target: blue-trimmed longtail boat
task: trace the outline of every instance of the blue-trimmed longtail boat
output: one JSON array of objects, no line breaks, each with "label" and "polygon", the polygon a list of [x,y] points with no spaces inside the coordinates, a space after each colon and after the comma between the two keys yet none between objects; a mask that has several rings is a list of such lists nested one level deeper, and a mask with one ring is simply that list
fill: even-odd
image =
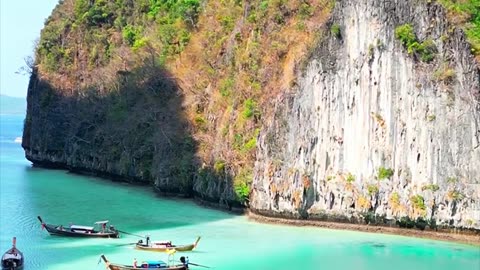
[{"label": "blue-trimmed longtail boat", "polygon": [[153,269],[176,270],[185,270],[189,269],[188,264],[182,263],[183,264],[178,264],[170,265],[160,260],[150,261],[144,261],[139,264],[136,266],[132,265],[128,265],[110,262],[102,253],[101,257],[101,261],[102,259],[105,264],[107,269],[114,270],[122,270]]}]

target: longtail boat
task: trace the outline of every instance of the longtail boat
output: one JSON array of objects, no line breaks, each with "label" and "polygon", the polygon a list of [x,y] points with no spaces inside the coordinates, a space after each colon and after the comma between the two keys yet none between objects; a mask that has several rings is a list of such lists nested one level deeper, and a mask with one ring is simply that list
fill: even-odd
[{"label": "longtail boat", "polygon": [[41,222],[42,228],[47,230],[51,235],[65,236],[70,237],[85,237],[108,238],[119,238],[119,231],[117,230],[111,224],[107,229],[108,220],[102,221],[98,221],[94,223],[95,226],[70,225],[68,226],[48,224],[44,223],[41,217],[38,216],[39,221]]},{"label": "longtail boat", "polygon": [[146,238],[146,243],[143,243],[143,240],[139,240],[136,244],[136,248],[141,250],[152,251],[161,252],[165,252],[169,250],[182,251],[190,251],[196,248],[201,237],[197,237],[196,241],[192,244],[182,245],[173,245],[171,241],[154,241],[150,242],[149,237]]},{"label": "longtail boat", "polygon": [[23,269],[24,263],[24,257],[21,251],[16,248],[16,237],[13,237],[13,247],[7,251],[6,251],[2,257],[1,262],[2,270],[19,270]]},{"label": "longtail boat", "polygon": [[[136,266],[136,267],[132,265],[127,265],[109,262],[106,257],[102,254],[101,257],[105,264],[107,269],[114,270],[125,270],[148,269],[153,269],[176,270],[187,270],[188,268],[188,264],[187,264],[181,263],[183,264],[170,265],[160,260],[150,261],[146,261],[140,262],[142,263]],[[183,257],[182,256],[181,261]],[[185,261],[185,259],[182,260]]]}]

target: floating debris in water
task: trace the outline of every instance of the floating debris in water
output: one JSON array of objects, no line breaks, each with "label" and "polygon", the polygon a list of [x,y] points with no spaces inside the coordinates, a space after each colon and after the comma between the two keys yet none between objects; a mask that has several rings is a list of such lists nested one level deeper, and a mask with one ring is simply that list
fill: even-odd
[{"label": "floating debris in water", "polygon": [[382,243],[373,242],[371,241],[367,241],[369,242],[364,242],[364,244],[377,248],[382,248],[386,247],[386,245]]}]

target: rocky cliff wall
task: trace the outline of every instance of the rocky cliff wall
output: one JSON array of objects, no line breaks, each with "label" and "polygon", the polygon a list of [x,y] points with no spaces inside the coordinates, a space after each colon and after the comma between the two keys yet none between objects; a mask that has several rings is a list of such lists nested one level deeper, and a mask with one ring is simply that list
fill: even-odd
[{"label": "rocky cliff wall", "polygon": [[143,67],[139,69],[117,74],[115,82],[111,84],[117,87],[104,91],[101,86],[95,86],[70,94],[71,89],[61,89],[52,85],[34,70],[30,80],[27,99],[28,103],[22,143],[26,157],[36,165],[63,169],[106,177],[119,181],[154,185],[160,192],[175,193],[190,196],[192,192],[192,176],[195,159],[196,144],[189,131],[189,126],[181,109],[183,97],[176,84],[168,73],[163,68]]},{"label": "rocky cliff wall", "polygon": [[66,169],[74,172],[93,175],[138,184],[150,185],[157,191],[163,194],[191,197],[229,209],[243,206],[238,200],[232,186],[231,178],[225,173],[219,173],[201,166],[202,162],[197,156],[198,143],[193,137],[192,128],[185,116],[183,99],[184,95],[175,81],[167,79],[173,77],[161,68],[144,67],[138,70],[118,75],[114,83],[118,88],[102,92],[100,85],[69,94],[70,89],[60,89],[52,85],[34,70],[31,76],[28,91],[27,117],[25,121],[22,144],[27,159],[37,166],[59,169]]},{"label": "rocky cliff wall", "polygon": [[134,1],[128,0],[100,1],[66,0],[60,2],[46,21],[35,51],[35,69],[31,78],[28,95],[28,110],[23,143],[27,158],[36,164],[111,177],[115,179],[150,184],[162,192],[182,193],[227,206],[246,206],[249,195],[257,137],[263,113],[271,110],[264,105],[294,79],[294,69],[314,42],[319,29],[330,16],[334,0],[248,1],[212,1],[202,0],[180,1]]},{"label": "rocky cliff wall", "polygon": [[[264,124],[260,136],[250,205],[254,212],[272,216],[335,220],[349,222],[363,222],[366,215],[380,216],[388,221],[407,216],[436,220],[437,224],[459,227],[480,228],[480,72],[462,32],[448,24],[445,12],[438,4],[412,0],[390,1],[362,0],[358,1],[337,1],[331,24],[331,32],[315,51],[305,69],[298,74],[298,84],[291,91],[278,97],[275,103],[275,114]],[[426,63],[407,51],[395,36],[395,28],[410,23],[419,41],[430,40],[435,44],[436,52],[433,61]]]},{"label": "rocky cliff wall", "polygon": [[[76,46],[86,40],[86,44],[95,44],[88,34],[101,29],[78,17],[81,28],[67,27],[74,12],[73,0],[64,2],[48,21],[42,35],[39,70],[34,70],[29,85],[27,114],[22,145],[29,160],[36,164],[148,184],[163,192],[184,194],[230,207],[243,205],[251,190],[250,203],[252,210],[265,215],[358,222],[380,219],[385,222],[402,217],[420,217],[449,226],[479,228],[480,158],[479,71],[463,32],[448,23],[444,9],[430,1],[337,1],[327,32],[293,82],[294,74],[318,30],[331,15],[331,1],[275,1],[265,6],[266,1],[225,3],[210,0],[200,15],[199,26],[192,30],[192,41],[180,59],[170,61],[171,66],[157,64],[157,35],[149,36],[151,43],[136,53],[122,37],[124,28],[118,28],[110,21],[100,22],[110,51],[108,64],[97,59],[99,53],[94,46]],[[416,41],[407,48],[395,36],[395,28],[411,24]],[[237,24],[232,30],[228,19],[223,21],[222,27],[216,27],[219,7],[234,11]],[[49,58],[55,51],[65,67],[50,72],[41,65],[56,63]],[[135,25],[136,12],[147,13],[143,6],[121,15]],[[50,48],[52,40],[62,49],[65,44],[70,45],[67,56]],[[249,187],[254,156],[255,143],[257,147],[254,184]],[[97,11],[99,2],[90,1],[89,11]],[[206,41],[214,27],[216,42]],[[110,2],[102,8],[117,9]],[[257,126],[263,126],[257,141]],[[233,47],[239,54],[232,58]],[[206,62],[197,61],[200,54]]]}]

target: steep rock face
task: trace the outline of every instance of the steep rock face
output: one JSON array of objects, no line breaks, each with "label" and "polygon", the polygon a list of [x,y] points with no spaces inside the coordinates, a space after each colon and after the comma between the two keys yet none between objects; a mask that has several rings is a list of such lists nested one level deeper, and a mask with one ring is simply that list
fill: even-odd
[{"label": "steep rock face", "polygon": [[195,160],[194,154],[196,145],[189,132],[189,127],[181,110],[181,104],[183,97],[174,81],[168,80],[168,74],[160,68],[152,69],[144,68],[139,71],[134,71],[118,74],[116,91],[102,92],[101,87],[94,87],[78,93],[67,95],[69,89],[57,89],[34,70],[29,83],[28,96],[27,116],[24,127],[22,146],[25,150],[26,158],[36,165],[65,169],[107,177],[119,180],[153,185],[160,191],[190,195],[192,187],[192,166],[180,166],[180,164],[193,164]]},{"label": "steep rock face", "polygon": [[[444,10],[438,4],[427,4],[420,1],[385,1],[364,0],[360,1],[337,1],[332,21],[332,29],[340,25],[340,31],[335,30],[319,45],[305,69],[299,75],[298,85],[290,93],[277,97],[274,116],[264,126],[259,138],[256,165],[250,205],[254,212],[274,216],[359,221],[363,214],[385,215],[387,219],[422,216],[428,219],[436,219],[437,224],[461,227],[480,228],[480,86],[479,71],[462,32],[451,27],[447,22]],[[432,39],[438,51],[433,62],[423,63],[410,54],[395,37],[396,26],[411,23],[419,40]],[[450,76],[443,76],[447,70]]]},{"label": "steep rock face", "polygon": [[[184,96],[175,81],[163,79],[172,77],[159,67],[149,71],[144,69],[117,75],[118,90],[101,92],[101,86],[70,95],[65,95],[69,90],[55,88],[45,80],[34,70],[31,76],[28,91],[27,117],[25,123],[22,144],[26,158],[36,165],[45,167],[64,169],[80,173],[96,175],[119,181],[150,185],[159,192],[190,197],[194,196],[206,202],[210,202],[227,208],[242,207],[236,198],[230,178],[225,173],[218,175],[206,168],[202,168],[196,177],[196,168],[201,163],[196,155],[198,143],[192,136],[191,126],[185,118],[183,100]],[[207,177],[217,177],[225,181],[214,181]]]},{"label": "steep rock face", "polygon": [[[36,164],[57,167],[130,181],[151,184],[160,191],[185,193],[229,207],[247,205],[252,177],[256,142],[263,113],[270,110],[265,104],[292,82],[295,68],[316,39],[318,31],[329,18],[334,0],[248,1],[209,1],[205,0],[173,1],[154,0],[148,1],[117,0],[107,1],[65,0],[60,2],[46,22],[36,49],[34,73],[30,83],[28,118],[25,124],[24,143],[27,158]],[[165,86],[163,81],[169,81],[174,84],[174,89]]]}]

